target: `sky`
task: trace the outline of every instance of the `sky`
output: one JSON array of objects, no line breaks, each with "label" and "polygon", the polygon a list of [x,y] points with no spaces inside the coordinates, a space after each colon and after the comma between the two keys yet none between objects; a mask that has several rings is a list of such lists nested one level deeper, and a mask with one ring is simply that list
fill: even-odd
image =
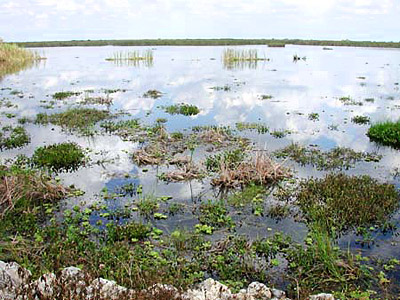
[{"label": "sky", "polygon": [[6,41],[26,41],[120,39],[187,38],[292,38],[308,39],[400,41],[400,0],[231,0],[0,0],[0,38]]}]

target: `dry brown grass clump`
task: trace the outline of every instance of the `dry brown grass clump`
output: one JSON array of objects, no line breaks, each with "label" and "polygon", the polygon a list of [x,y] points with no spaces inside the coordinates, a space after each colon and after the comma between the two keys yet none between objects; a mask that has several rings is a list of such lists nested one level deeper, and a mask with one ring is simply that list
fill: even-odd
[{"label": "dry brown grass clump", "polygon": [[218,129],[208,129],[203,131],[199,134],[199,138],[202,142],[207,143],[219,143],[221,144],[227,141],[231,140],[231,135],[227,134],[225,130],[221,130],[217,128]]},{"label": "dry brown grass clump", "polygon": [[27,201],[55,201],[64,198],[68,192],[68,189],[53,181],[47,176],[38,172],[8,172],[7,167],[1,165],[0,170],[1,170],[0,185],[0,215],[1,217],[9,210],[13,208],[15,203],[20,199],[23,198]]},{"label": "dry brown grass clump", "polygon": [[220,165],[220,176],[212,180],[211,184],[215,186],[224,187],[228,188],[242,186],[253,183],[265,185],[279,181],[291,176],[290,171],[286,168],[270,159],[265,153],[258,153],[250,159],[246,161],[241,162],[235,169],[228,166],[222,161]]},{"label": "dry brown grass clump", "polygon": [[170,172],[166,173],[163,174],[163,179],[167,181],[175,182],[182,181],[186,181],[196,179],[200,179],[204,177],[205,172],[199,167],[192,162],[188,162],[190,163],[182,164],[178,164],[178,169],[175,170]]}]

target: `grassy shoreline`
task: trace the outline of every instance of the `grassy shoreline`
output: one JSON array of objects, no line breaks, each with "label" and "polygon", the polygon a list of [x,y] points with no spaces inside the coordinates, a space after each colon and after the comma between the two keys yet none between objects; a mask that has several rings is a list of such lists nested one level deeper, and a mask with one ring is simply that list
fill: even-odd
[{"label": "grassy shoreline", "polygon": [[331,40],[312,40],[290,39],[143,39],[131,40],[126,39],[122,40],[83,40],[61,41],[48,41],[26,42],[17,42],[16,44],[22,47],[59,47],[82,46],[166,46],[217,46],[240,45],[267,45],[271,47],[283,47],[286,45],[304,45],[327,46],[340,46],[363,47],[400,48],[400,42],[383,42],[371,41]]}]

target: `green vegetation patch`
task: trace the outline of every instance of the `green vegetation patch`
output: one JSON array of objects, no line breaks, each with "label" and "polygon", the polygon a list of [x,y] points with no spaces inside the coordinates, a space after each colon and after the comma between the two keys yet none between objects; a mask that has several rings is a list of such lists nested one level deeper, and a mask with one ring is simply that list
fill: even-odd
[{"label": "green vegetation patch", "polygon": [[157,90],[149,90],[143,94],[143,97],[146,98],[150,98],[157,99],[161,97],[162,96],[162,92],[161,92]]},{"label": "green vegetation patch", "polygon": [[302,165],[311,165],[315,167],[319,170],[346,169],[352,168],[357,161],[365,161],[367,162],[372,161],[376,162],[381,159],[381,155],[373,153],[358,152],[350,148],[342,147],[336,147],[328,151],[323,151],[316,147],[305,147],[295,143],[294,143],[280,150],[275,152],[274,155],[279,158],[289,158]]},{"label": "green vegetation patch", "polygon": [[74,108],[68,110],[64,112],[52,114],[43,113],[39,113],[36,117],[35,123],[44,125],[49,123],[60,126],[65,130],[66,129],[70,131],[76,131],[83,135],[94,135],[93,129],[94,125],[100,121],[107,119],[109,119],[113,117],[109,111],[104,110],[100,110],[89,108]]},{"label": "green vegetation patch", "polygon": [[396,189],[393,185],[380,183],[376,180],[368,176],[350,176],[340,173],[338,174],[328,174],[324,179],[310,179],[301,183],[297,198],[298,203],[306,219],[311,223],[320,223],[327,232],[332,232],[356,228],[360,226],[379,225],[383,224],[387,219],[399,206],[399,195]]},{"label": "green vegetation patch", "polygon": [[24,127],[20,126],[15,127],[9,126],[5,126],[7,127],[3,127],[1,132],[0,133],[0,150],[6,150],[23,147],[23,146],[27,145],[30,141],[30,137],[26,131]]},{"label": "green vegetation patch", "polygon": [[368,116],[364,116],[359,115],[352,117],[351,121],[356,124],[361,124],[361,125],[365,124],[369,124],[370,122],[370,118]]},{"label": "green vegetation patch", "polygon": [[345,97],[340,97],[339,100],[341,102],[345,105],[363,106],[363,102],[357,101],[353,99],[349,96],[343,96]]},{"label": "green vegetation patch", "polygon": [[199,108],[197,106],[188,104],[180,103],[182,104],[177,104],[164,107],[165,111],[170,114],[174,115],[175,114],[179,114],[187,116],[190,116],[199,114],[200,112]]},{"label": "green vegetation patch", "polygon": [[64,142],[66,143],[55,144],[37,148],[34,153],[32,159],[33,163],[38,166],[57,172],[64,171],[75,171],[80,167],[85,164],[85,155],[83,149],[75,143]]},{"label": "green vegetation patch", "polygon": [[368,136],[371,140],[381,144],[391,146],[396,148],[400,148],[400,120],[396,122],[389,121],[373,124],[369,129],[367,133]]},{"label": "green vegetation patch", "polygon": [[238,122],[236,125],[237,130],[242,131],[248,130],[252,131],[252,130],[256,131],[261,134],[267,133],[269,131],[269,127],[267,125],[259,123],[251,123]]},{"label": "green vegetation patch", "polygon": [[52,95],[53,99],[59,100],[63,100],[70,97],[75,96],[77,96],[81,94],[81,92],[65,91],[61,91],[63,92],[56,92],[56,93]]}]

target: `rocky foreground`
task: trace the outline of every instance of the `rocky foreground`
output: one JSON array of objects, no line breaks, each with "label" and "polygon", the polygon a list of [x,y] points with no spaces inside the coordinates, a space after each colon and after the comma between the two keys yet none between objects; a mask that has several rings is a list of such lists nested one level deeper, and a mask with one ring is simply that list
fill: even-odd
[{"label": "rocky foreground", "polygon": [[[62,270],[58,276],[53,273],[45,274],[35,281],[31,280],[31,272],[14,262],[6,263],[0,260],[0,299],[8,300],[15,299],[88,299],[95,300],[138,299],[137,292],[128,289],[119,285],[112,281],[101,278],[91,280],[85,275],[83,271],[75,267],[69,267]],[[242,289],[237,294],[232,293],[228,287],[210,278],[202,282],[195,288],[182,293],[172,286],[160,284],[156,285],[145,291],[146,298],[141,299],[170,299],[195,300],[260,300],[265,299],[286,300],[290,300],[283,291],[266,287],[264,284],[256,282],[251,283],[247,289]],[[334,300],[334,297],[330,294],[311,295],[309,299],[318,300]]]}]

